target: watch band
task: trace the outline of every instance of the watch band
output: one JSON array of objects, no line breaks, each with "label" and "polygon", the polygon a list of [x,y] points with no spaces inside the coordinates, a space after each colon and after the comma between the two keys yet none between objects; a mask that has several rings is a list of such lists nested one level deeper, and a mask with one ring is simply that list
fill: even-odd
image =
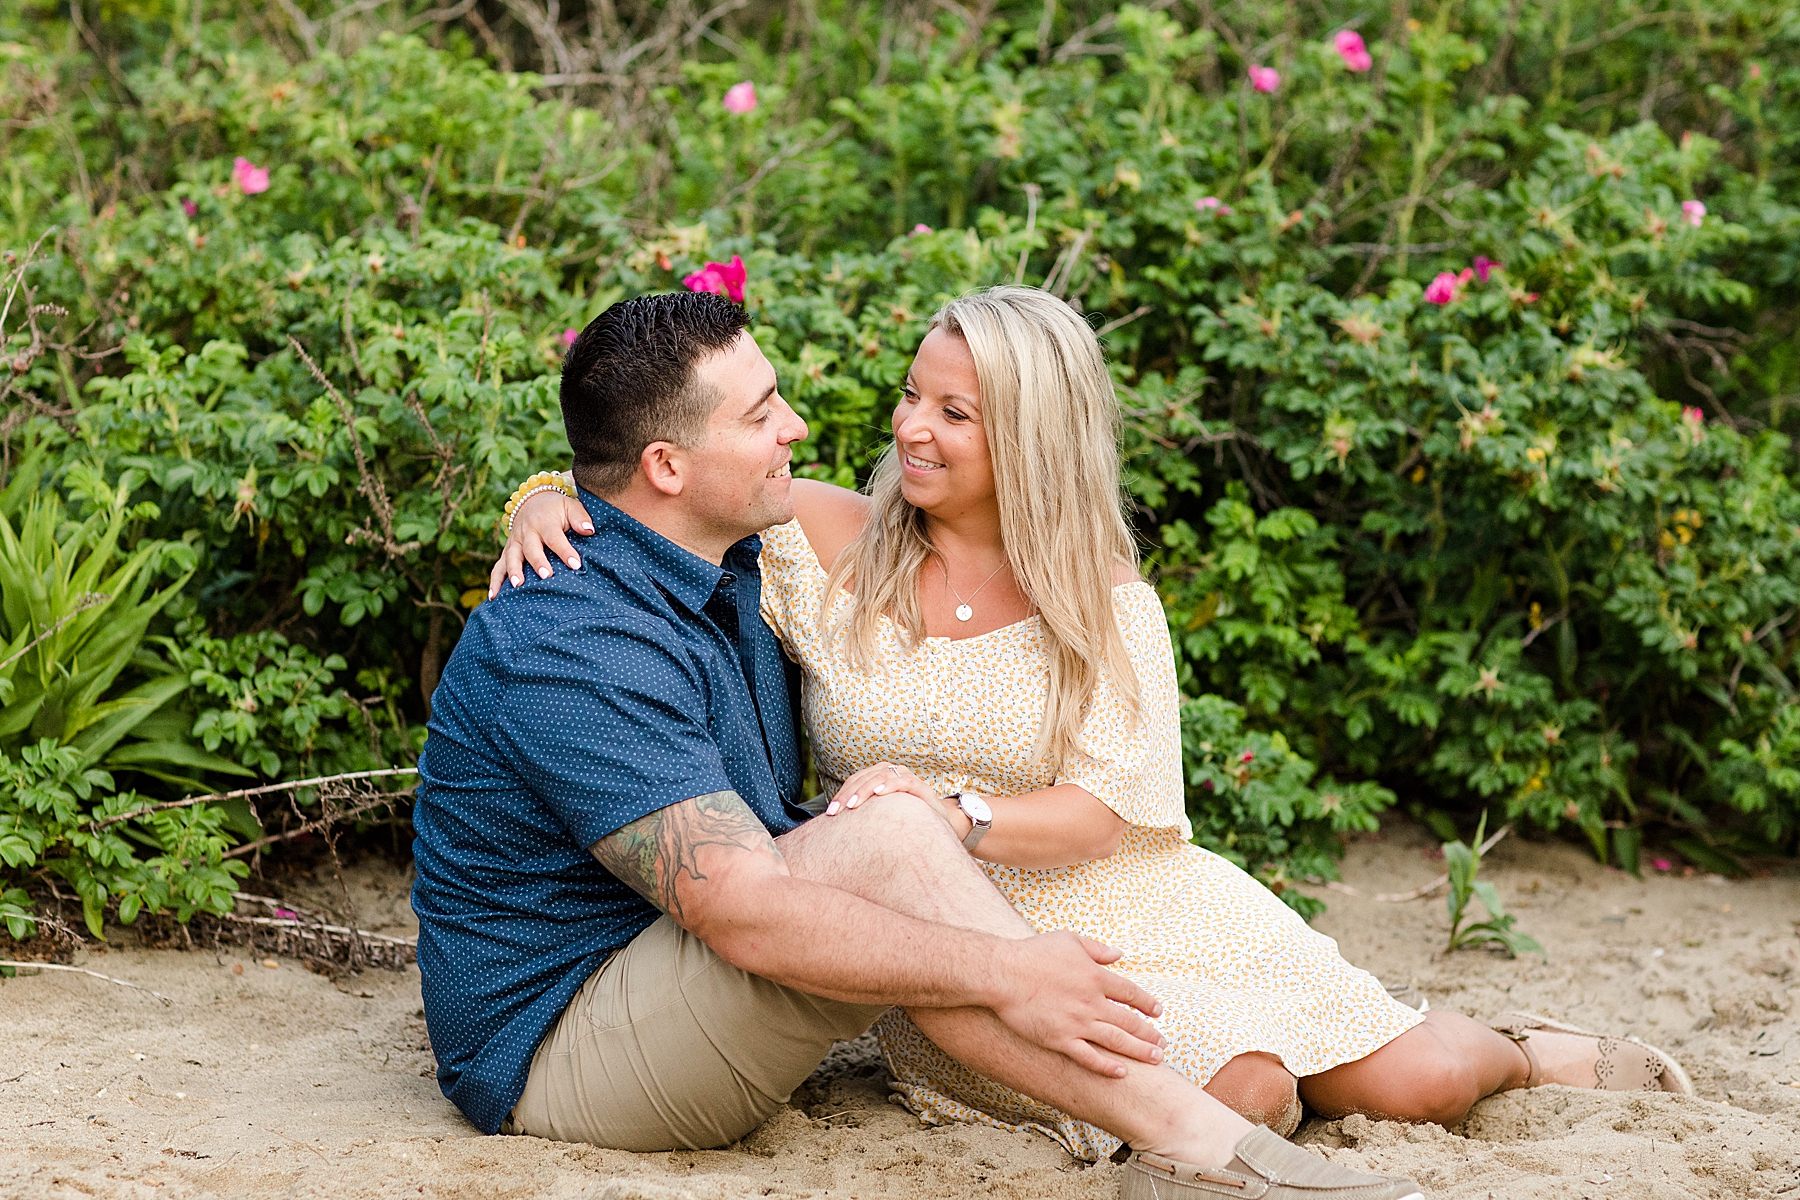
[{"label": "watch band", "polygon": [[991,827],[992,817],[991,809],[976,791],[965,789],[951,794],[948,798],[956,799],[959,809],[970,819],[972,828],[961,841],[966,851],[973,852]]}]

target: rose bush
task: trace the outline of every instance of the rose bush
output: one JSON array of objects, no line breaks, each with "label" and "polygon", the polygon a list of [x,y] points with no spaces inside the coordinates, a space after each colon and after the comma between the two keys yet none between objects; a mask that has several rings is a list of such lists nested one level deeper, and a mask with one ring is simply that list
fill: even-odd
[{"label": "rose bush", "polygon": [[[834,7],[801,26],[758,4],[691,29],[657,5],[552,18],[532,5],[296,7],[251,18],[146,0],[74,28],[49,8],[0,8],[7,309],[0,319],[0,471],[15,472],[28,439],[79,514],[96,478],[136,488],[130,539],[179,550],[186,586],[146,626],[155,655],[125,672],[132,687],[181,671],[179,742],[264,777],[410,763],[421,742],[430,690],[481,587],[506,493],[528,470],[565,465],[555,380],[569,333],[619,297],[686,286],[742,297],[788,396],[812,426],[802,472],[851,485],[880,452],[887,409],[933,307],[968,288],[1022,279],[1065,297],[1101,329],[1124,407],[1128,489],[1177,646],[1196,835],[1272,882],[1331,874],[1337,839],[1397,802],[1462,819],[1486,807],[1545,831],[1578,830],[1599,858],[1637,870],[1645,838],[1711,870],[1800,845],[1800,715],[1791,671],[1800,622],[1800,503],[1788,427],[1796,422],[1800,27],[1743,0],[1542,10],[1482,2],[1321,22],[1316,11],[1271,0],[1215,11],[1021,3],[926,20]],[[171,798],[190,784],[123,764],[63,805],[78,826],[122,787]],[[164,878],[199,879],[232,831],[215,820],[187,876],[144,821]],[[224,876],[185,899],[138,883],[103,886],[184,912],[216,902]],[[628,55],[593,33],[621,11],[644,39]],[[32,783],[0,783],[0,822],[20,813]]]}]

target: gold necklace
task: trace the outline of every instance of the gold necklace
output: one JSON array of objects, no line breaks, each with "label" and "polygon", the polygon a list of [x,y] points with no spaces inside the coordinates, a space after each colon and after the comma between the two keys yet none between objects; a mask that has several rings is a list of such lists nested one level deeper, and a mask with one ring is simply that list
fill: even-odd
[{"label": "gold necklace", "polygon": [[951,583],[946,562],[939,553],[937,556],[944,574],[947,587],[959,602],[954,614],[960,622],[969,622],[973,617],[974,611],[970,603],[1007,564],[1003,561],[1001,565],[977,587],[968,600],[964,600]]}]

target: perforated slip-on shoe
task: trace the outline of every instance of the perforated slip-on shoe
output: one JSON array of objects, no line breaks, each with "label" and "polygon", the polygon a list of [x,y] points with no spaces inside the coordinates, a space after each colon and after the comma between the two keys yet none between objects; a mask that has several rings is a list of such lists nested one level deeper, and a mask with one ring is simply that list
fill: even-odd
[{"label": "perforated slip-on shoe", "polygon": [[1216,1200],[1219,1196],[1246,1200],[1426,1200],[1422,1191],[1412,1180],[1356,1172],[1329,1162],[1260,1126],[1238,1142],[1233,1159],[1223,1168],[1202,1167],[1143,1152],[1133,1153],[1126,1163],[1120,1190],[1121,1200]]}]

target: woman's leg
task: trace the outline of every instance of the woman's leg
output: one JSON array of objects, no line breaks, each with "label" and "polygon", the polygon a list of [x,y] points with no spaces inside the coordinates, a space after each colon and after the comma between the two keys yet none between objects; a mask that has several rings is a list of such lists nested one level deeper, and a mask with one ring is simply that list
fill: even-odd
[{"label": "woman's leg", "polygon": [[1296,1080],[1276,1055],[1260,1052],[1246,1052],[1227,1061],[1204,1087],[1205,1091],[1252,1123],[1265,1126],[1285,1137],[1297,1127],[1300,1115]]},{"label": "woman's leg", "polygon": [[[1525,1086],[1531,1069],[1523,1050],[1509,1038],[1461,1014],[1435,1010],[1426,1014],[1425,1021],[1363,1058],[1299,1080],[1299,1094],[1311,1108],[1330,1118],[1358,1112],[1372,1117],[1453,1125],[1461,1120],[1477,1101],[1495,1092]],[[1592,1088],[1596,1084],[1594,1068],[1598,1042],[1569,1035],[1533,1033],[1532,1045],[1542,1067],[1542,1082]]]}]

